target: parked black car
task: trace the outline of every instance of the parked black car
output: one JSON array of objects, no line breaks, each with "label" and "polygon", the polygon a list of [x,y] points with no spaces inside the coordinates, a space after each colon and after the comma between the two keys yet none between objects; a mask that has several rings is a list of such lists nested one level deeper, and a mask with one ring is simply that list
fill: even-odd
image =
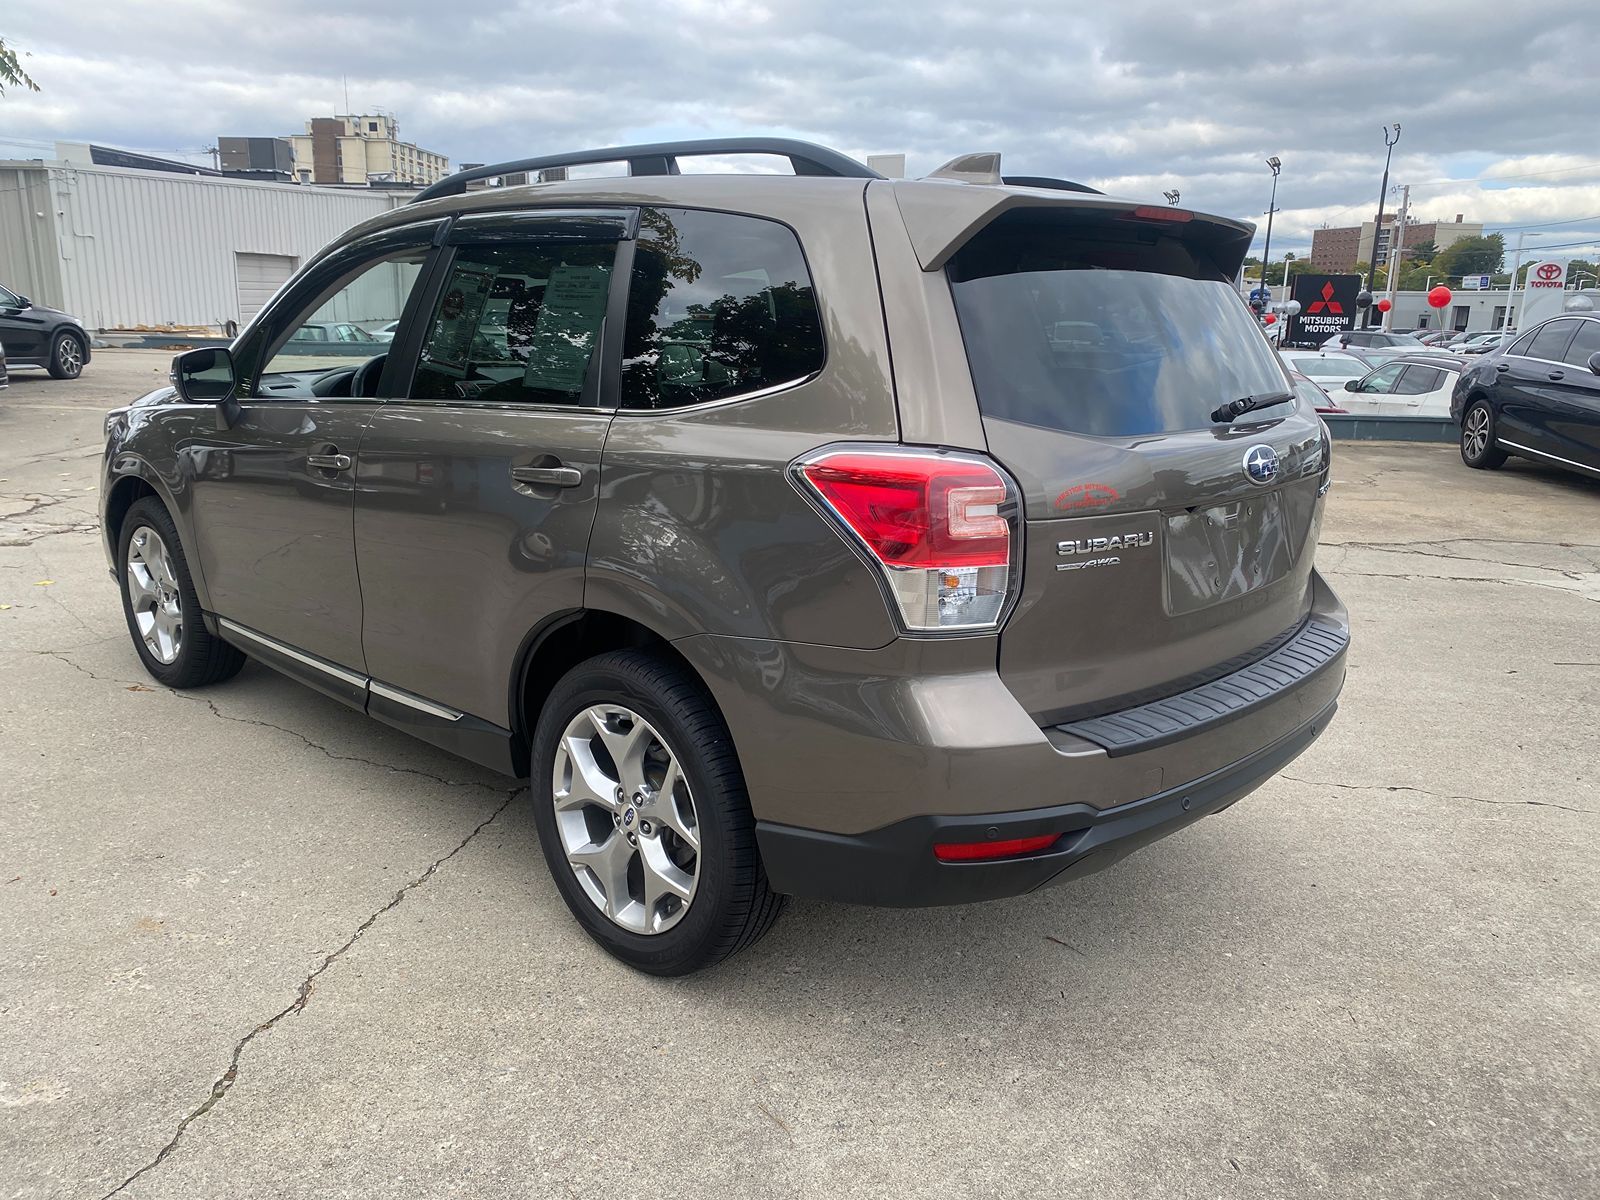
[{"label": "parked black car", "polygon": [[35,304],[27,297],[0,286],[0,343],[11,368],[30,367],[47,369],[55,379],[77,379],[90,357],[89,337],[78,319],[63,312]]},{"label": "parked black car", "polygon": [[1451,416],[1461,424],[1461,457],[1470,468],[1496,469],[1512,454],[1553,463],[1600,477],[1600,314],[1565,314],[1522,333],[1508,347],[1484,354],[1462,374],[1452,395]]}]

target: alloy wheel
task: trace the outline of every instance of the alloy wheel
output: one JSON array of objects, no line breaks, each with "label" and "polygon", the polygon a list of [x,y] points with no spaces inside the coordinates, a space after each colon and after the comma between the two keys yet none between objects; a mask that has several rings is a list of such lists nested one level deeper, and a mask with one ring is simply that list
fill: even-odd
[{"label": "alloy wheel", "polygon": [[588,706],[572,718],[560,738],[554,758],[552,789],[557,829],[565,857],[589,900],[615,924],[638,935],[665,933],[681,921],[694,898],[699,881],[700,829],[691,790],[673,750],[656,730],[638,713],[617,704]]},{"label": "alloy wheel", "polygon": [[1464,445],[1470,457],[1476,459],[1481,457],[1488,447],[1490,435],[1490,417],[1487,408],[1481,404],[1475,406],[1468,414],[1463,436]]},{"label": "alloy wheel", "polygon": [[57,357],[59,365],[63,372],[70,377],[76,377],[81,371],[83,359],[83,354],[78,342],[72,336],[62,337],[58,346]]},{"label": "alloy wheel", "polygon": [[183,648],[183,618],[180,587],[171,555],[161,535],[149,526],[141,526],[134,531],[127,546],[126,583],[130,604],[139,636],[152,657],[164,666],[174,664]]}]

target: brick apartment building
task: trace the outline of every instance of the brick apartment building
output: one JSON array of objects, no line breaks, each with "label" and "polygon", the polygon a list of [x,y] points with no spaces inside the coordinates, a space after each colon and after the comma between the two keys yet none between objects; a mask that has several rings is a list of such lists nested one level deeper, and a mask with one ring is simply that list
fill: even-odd
[{"label": "brick apartment building", "polygon": [[[1377,231],[1375,221],[1369,220],[1358,226],[1321,228],[1313,231],[1311,262],[1316,269],[1332,273],[1353,272],[1357,262],[1370,262],[1376,233],[1376,266],[1387,263],[1390,242],[1394,234],[1395,214],[1385,213],[1382,231]],[[1406,226],[1404,245],[1408,248],[1432,242],[1441,250],[1462,238],[1482,236],[1482,223],[1464,221],[1463,214],[1456,214],[1453,222],[1413,222]]]}]

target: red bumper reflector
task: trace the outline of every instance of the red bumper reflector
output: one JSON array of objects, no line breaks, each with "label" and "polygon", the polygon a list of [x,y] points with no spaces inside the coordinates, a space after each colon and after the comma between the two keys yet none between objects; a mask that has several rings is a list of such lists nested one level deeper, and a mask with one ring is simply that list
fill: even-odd
[{"label": "red bumper reflector", "polygon": [[1062,836],[1054,833],[1044,835],[997,841],[934,844],[935,857],[941,861],[980,861],[1014,857],[1033,853],[1049,848]]}]

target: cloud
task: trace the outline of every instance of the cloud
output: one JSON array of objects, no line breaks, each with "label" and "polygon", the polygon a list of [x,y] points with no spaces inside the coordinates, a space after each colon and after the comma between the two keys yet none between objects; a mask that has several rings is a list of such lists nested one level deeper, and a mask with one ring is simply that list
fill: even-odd
[{"label": "cloud", "polygon": [[[1256,0],[1075,6],[1019,0],[1004,5],[886,0],[877,4],[764,0],[489,0],[453,8],[427,0],[281,0],[273,4],[210,0],[76,0],[71,24],[43,5],[8,12],[6,34],[44,90],[0,99],[0,138],[86,140],[193,156],[220,134],[289,134],[313,116],[350,108],[396,112],[404,136],[461,163],[658,137],[785,132],[858,153],[903,151],[917,174],[967,150],[1001,149],[1014,173],[1057,174],[1149,199],[1176,186],[1188,205],[1260,221],[1271,189],[1263,158],[1282,156],[1273,246],[1304,251],[1317,224],[1358,222],[1375,208],[1384,150],[1379,127],[1401,121],[1391,180],[1411,184],[1418,215],[1471,218],[1510,226],[1600,214],[1600,150],[1593,133],[1600,108],[1590,75],[1600,56],[1600,28],[1589,0],[1547,0],[1508,19],[1503,4],[1463,0],[1450,7],[1266,9]],[[1565,232],[1600,239],[1600,219]]]}]

